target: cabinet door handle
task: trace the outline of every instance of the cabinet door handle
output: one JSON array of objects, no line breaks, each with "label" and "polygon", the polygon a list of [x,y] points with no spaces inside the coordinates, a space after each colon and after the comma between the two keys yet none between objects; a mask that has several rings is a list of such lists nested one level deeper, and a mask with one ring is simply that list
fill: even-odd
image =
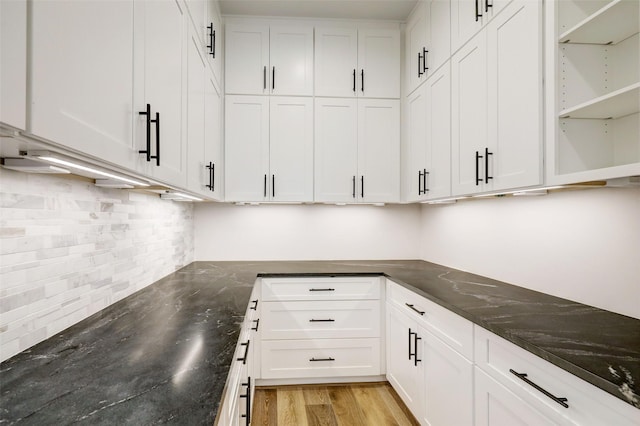
[{"label": "cabinet door handle", "polygon": [[419,337],[418,337],[417,333],[414,333],[414,366],[417,366],[418,362],[420,362],[423,360],[419,359],[418,358],[418,340],[423,340]]},{"label": "cabinet door handle", "polygon": [[213,191],[213,173],[214,165],[212,162],[208,162],[210,163],[204,167],[209,170],[209,184],[204,187],[208,188],[211,191]]},{"label": "cabinet door handle", "polygon": [[353,176],[352,181],[352,196],[355,200],[356,196],[356,176]]},{"label": "cabinet door handle", "polygon": [[276,90],[275,89],[275,66],[273,66],[272,69],[272,91]]},{"label": "cabinet door handle", "polygon": [[488,12],[489,8],[492,8],[493,6],[492,2],[490,5],[489,0],[485,0],[485,12]]},{"label": "cabinet door handle", "polygon": [[268,175],[264,174],[263,192],[263,197],[266,198],[267,196],[267,176]]},{"label": "cabinet door handle", "polygon": [[420,63],[422,56],[420,52],[418,52],[418,78],[420,78],[423,73],[424,73],[423,68]]},{"label": "cabinet door handle", "polygon": [[363,94],[364,92],[364,69],[362,69],[361,72],[361,90]]},{"label": "cabinet door handle", "polygon": [[429,174],[429,173],[425,168],[423,171],[423,190],[425,195],[429,191],[427,183],[428,183],[427,178],[427,177]]},{"label": "cabinet door handle", "polygon": [[266,90],[266,64],[263,68],[263,90]]},{"label": "cabinet door handle", "polygon": [[156,111],[156,116],[155,120],[150,120],[150,121],[155,123],[156,131],[156,155],[154,156],[150,156],[151,159],[156,159],[156,165],[160,167],[160,113]]},{"label": "cabinet door handle", "polygon": [[146,104],[146,111],[140,111],[138,115],[142,115],[146,116],[146,150],[139,150],[139,154],[146,154],[146,161],[149,162],[151,161],[151,109],[150,104]]},{"label": "cabinet door handle", "polygon": [[483,16],[480,9],[479,5],[479,1],[481,0],[475,0],[475,20],[477,23],[482,16]]},{"label": "cabinet door handle", "polygon": [[275,174],[272,174],[272,198],[276,197],[275,196]]},{"label": "cabinet door handle", "polygon": [[423,194],[422,185],[423,180],[422,177],[422,171],[419,170],[418,179],[419,182],[418,195],[422,195]]},{"label": "cabinet door handle", "polygon": [[246,394],[242,394],[238,397],[242,398],[246,398],[246,408],[245,406],[246,411],[245,414],[244,414],[240,416],[246,419],[246,426],[250,426],[251,406],[251,378],[252,377],[248,376],[247,381],[247,383],[241,383],[241,386],[246,387],[247,387],[247,391]]},{"label": "cabinet door handle", "polygon": [[484,155],[485,161],[485,182],[488,183],[490,179],[491,180],[494,178],[491,176],[489,176],[489,156],[494,154],[490,152],[489,152],[488,148],[485,148],[485,157]]},{"label": "cabinet door handle", "polygon": [[309,322],[335,322],[335,320],[333,319],[310,319]]},{"label": "cabinet door handle", "polygon": [[421,315],[422,317],[425,313],[425,311],[421,311],[416,308],[415,308],[414,304],[405,303],[405,305],[411,309],[415,312]]},{"label": "cabinet door handle", "polygon": [[426,61],[428,51],[429,52],[424,46],[422,55],[423,59],[423,73],[427,74],[426,73],[429,68],[426,65]]},{"label": "cabinet door handle", "polygon": [[355,94],[356,90],[356,69],[353,69],[353,91]]},{"label": "cabinet door handle", "polygon": [[206,27],[209,31],[209,45],[205,46],[210,50],[209,54],[211,54],[215,59],[215,50],[214,46],[215,42],[215,32],[213,29],[213,23],[212,23]]},{"label": "cabinet door handle", "polygon": [[364,177],[365,176],[361,175],[361,199],[364,199]]},{"label": "cabinet door handle", "polygon": [[480,152],[476,151],[475,156],[475,183],[477,187],[481,181],[482,182],[484,181],[479,176],[479,159],[483,158],[483,156],[479,155],[479,153]]},{"label": "cabinet door handle", "polygon": [[552,394],[543,388],[527,378],[527,373],[519,373],[512,369],[508,370],[520,379],[545,395],[559,404],[566,408],[569,408],[569,405],[567,403],[568,399],[563,397],[557,397]]},{"label": "cabinet door handle", "polygon": [[310,288],[309,291],[312,292],[318,292],[331,291],[335,291],[335,289],[333,288]]},{"label": "cabinet door handle", "polygon": [[254,304],[255,305],[251,307],[250,310],[257,310],[258,302],[257,298],[256,300],[253,300],[250,302]]},{"label": "cabinet door handle", "polygon": [[416,355],[414,354],[412,354],[411,349],[412,335],[417,333],[412,332],[411,329],[410,327],[408,330],[408,359],[411,360],[411,357]]},{"label": "cabinet door handle", "polygon": [[256,319],[256,320],[251,321],[255,323],[255,327],[252,327],[251,330],[254,331],[258,331],[259,325],[259,323],[260,319]]},{"label": "cabinet door handle", "polygon": [[335,359],[331,357],[325,358],[318,358],[312,357],[313,358],[309,359],[310,362],[314,362],[331,361],[335,361]]},{"label": "cabinet door handle", "polygon": [[235,359],[238,361],[242,361],[243,364],[247,364],[246,363],[248,359],[248,355],[250,343],[250,339],[249,341],[248,339],[246,343],[242,343],[239,345],[244,346],[245,346],[245,352],[243,357]]}]

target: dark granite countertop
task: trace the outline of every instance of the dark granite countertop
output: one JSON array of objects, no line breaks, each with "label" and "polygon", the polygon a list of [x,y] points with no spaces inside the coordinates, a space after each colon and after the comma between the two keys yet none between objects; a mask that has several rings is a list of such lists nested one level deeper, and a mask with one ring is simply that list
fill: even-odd
[{"label": "dark granite countertop", "polygon": [[332,261],[230,262],[195,262],[38,345],[2,363],[0,369],[0,423],[50,424],[59,423],[112,424],[116,423],[141,424],[174,423],[185,424],[213,424],[242,320],[256,276],[303,275],[381,274],[526,349],[640,409],[640,320],[427,262],[410,261]]}]

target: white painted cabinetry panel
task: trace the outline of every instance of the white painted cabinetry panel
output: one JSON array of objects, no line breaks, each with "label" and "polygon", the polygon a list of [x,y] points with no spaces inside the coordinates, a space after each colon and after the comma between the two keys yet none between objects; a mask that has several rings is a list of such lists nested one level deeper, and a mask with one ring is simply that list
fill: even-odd
[{"label": "white painted cabinetry panel", "polygon": [[375,300],[381,298],[380,277],[306,277],[294,278],[289,277],[285,278],[262,278],[262,297],[264,301],[310,300]]},{"label": "white painted cabinetry panel", "polygon": [[320,27],[315,28],[315,96],[326,96],[355,97],[357,91],[356,84],[358,40],[358,32],[356,28]]},{"label": "white painted cabinetry panel", "polygon": [[268,94],[270,86],[269,41],[269,26],[265,24],[227,23],[225,30],[225,94]]},{"label": "white painted cabinetry panel", "polygon": [[400,58],[400,35],[398,30],[366,29],[359,29],[358,34],[358,69],[356,79],[360,81],[356,85],[358,96],[372,98],[400,98],[400,74],[399,70]]},{"label": "white painted cabinetry panel", "polygon": [[3,0],[0,4],[0,122],[21,130],[26,130],[27,74],[27,2],[20,0]]},{"label": "white painted cabinetry panel", "polygon": [[271,25],[270,30],[270,51],[271,95],[295,95],[312,96],[314,84],[313,77],[313,27],[300,25]]}]

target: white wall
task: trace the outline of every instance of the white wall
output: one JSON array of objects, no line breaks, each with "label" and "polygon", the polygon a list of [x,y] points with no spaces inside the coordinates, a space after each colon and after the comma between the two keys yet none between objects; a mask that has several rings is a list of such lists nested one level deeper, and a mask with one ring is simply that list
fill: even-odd
[{"label": "white wall", "polygon": [[421,225],[421,258],[426,260],[475,273],[631,316],[640,319],[640,188],[603,188],[550,194],[542,197],[483,199],[460,202],[456,205],[436,206],[423,206]]},{"label": "white wall", "polygon": [[197,260],[332,260],[355,259],[419,259],[419,247],[418,234],[420,223],[420,206],[386,206],[382,207],[353,205],[349,206],[319,205],[273,205],[243,206],[220,204],[198,204],[195,210],[195,255]]},{"label": "white wall", "polygon": [[99,188],[84,180],[23,173],[0,169],[0,361],[5,359],[40,342],[125,297],[145,287],[193,260],[193,208],[191,204],[164,201],[153,195],[114,189]]}]

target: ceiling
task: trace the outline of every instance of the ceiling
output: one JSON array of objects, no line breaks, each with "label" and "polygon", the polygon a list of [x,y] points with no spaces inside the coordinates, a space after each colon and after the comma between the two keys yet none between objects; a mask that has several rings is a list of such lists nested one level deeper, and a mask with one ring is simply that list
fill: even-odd
[{"label": "ceiling", "polygon": [[405,21],[418,0],[219,0],[222,15],[244,15],[325,18],[381,20],[388,20]]}]

